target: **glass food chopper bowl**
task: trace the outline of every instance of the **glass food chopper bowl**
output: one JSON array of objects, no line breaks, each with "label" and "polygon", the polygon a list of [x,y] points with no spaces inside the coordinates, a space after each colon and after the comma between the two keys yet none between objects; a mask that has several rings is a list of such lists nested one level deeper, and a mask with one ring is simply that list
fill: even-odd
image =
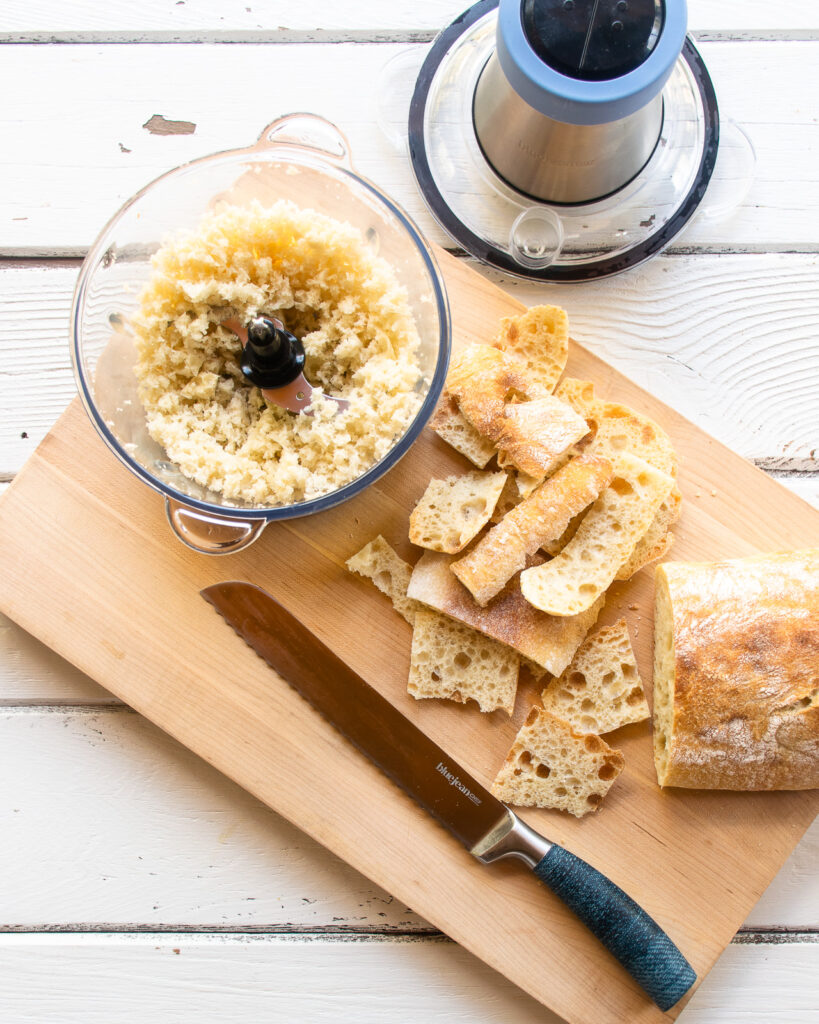
[{"label": "glass food chopper bowl", "polygon": [[[449,358],[451,331],[445,284],[430,247],[410,218],[372,183],[353,172],[346,139],[331,123],[309,113],[283,117],[265,128],[255,146],[216,154],[188,163],[156,179],[124,205],[103,230],[82,266],[74,296],[71,323],[71,355],[79,391],[89,417],[106,444],[129,470],[164,496],[168,520],[175,534],[188,546],[203,553],[230,553],[251,544],[269,521],[306,515],[325,510],[351,498],[393,467],[411,446],[430,417],[442,391]],[[354,226],[374,252],[387,261],[405,292],[419,338],[418,358],[420,373],[416,391],[422,399],[413,419],[383,457],[354,480],[330,492],[292,504],[258,504],[230,499],[187,478],[149,433],[146,414],[138,394],[137,353],[129,322],[152,271],[151,258],[167,238],[182,229],[195,229],[204,215],[221,201],[242,206],[256,201],[268,206],[280,198]]]}]

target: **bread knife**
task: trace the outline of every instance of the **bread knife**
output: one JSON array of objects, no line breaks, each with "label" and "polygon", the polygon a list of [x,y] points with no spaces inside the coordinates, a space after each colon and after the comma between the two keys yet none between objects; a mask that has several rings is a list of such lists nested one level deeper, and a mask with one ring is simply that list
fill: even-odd
[{"label": "bread knife", "polygon": [[660,926],[621,889],[588,863],[533,830],[356,673],[270,595],[255,585],[229,580],[200,591],[249,646],[362,753],[436,819],[480,861],[487,864],[505,857],[517,857],[582,920],[662,1010],[667,1010],[681,999],[697,979],[694,970]]}]

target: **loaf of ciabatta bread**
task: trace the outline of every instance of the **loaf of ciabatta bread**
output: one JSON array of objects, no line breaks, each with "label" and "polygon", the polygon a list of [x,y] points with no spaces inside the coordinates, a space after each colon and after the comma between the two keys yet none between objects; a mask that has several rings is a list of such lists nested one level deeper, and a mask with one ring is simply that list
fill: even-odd
[{"label": "loaf of ciabatta bread", "polygon": [[806,789],[819,787],[819,548],[704,564],[664,563],[655,572],[654,753],[660,786],[740,790]]}]

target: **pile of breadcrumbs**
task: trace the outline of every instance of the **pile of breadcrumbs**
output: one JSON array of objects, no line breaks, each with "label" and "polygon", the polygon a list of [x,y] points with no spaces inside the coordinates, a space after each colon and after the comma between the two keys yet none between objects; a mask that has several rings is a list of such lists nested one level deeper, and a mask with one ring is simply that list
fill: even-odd
[{"label": "pile of breadcrumbs", "polygon": [[[311,499],[349,484],[386,455],[413,420],[421,405],[418,336],[405,291],[386,260],[375,255],[355,228],[284,200],[271,205],[224,206],[204,217],[197,230],[173,237],[154,254],[152,274],[132,319],[138,354],[136,372],[149,432],[188,478],[221,494],[222,501],[264,506],[291,504]],[[338,414],[336,404],[320,398],[313,403],[313,415],[297,415],[269,403],[240,371],[240,339],[220,323],[232,316],[245,323],[256,315],[275,316],[304,343],[307,379],[330,395],[348,399],[349,408]]]}]

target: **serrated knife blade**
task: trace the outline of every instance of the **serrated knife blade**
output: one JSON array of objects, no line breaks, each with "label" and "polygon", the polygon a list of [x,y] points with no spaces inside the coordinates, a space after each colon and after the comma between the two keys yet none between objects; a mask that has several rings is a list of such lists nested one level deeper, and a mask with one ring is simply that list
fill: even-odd
[{"label": "serrated knife blade", "polygon": [[523,860],[554,894],[560,897],[608,948],[662,1010],[670,1008],[690,989],[697,977],[685,958],[653,919],[609,879],[581,859],[535,832],[379,693],[268,593],[253,584],[228,580],[200,591],[245,642],[349,741],[452,833],[472,854],[485,863],[509,856]]}]

